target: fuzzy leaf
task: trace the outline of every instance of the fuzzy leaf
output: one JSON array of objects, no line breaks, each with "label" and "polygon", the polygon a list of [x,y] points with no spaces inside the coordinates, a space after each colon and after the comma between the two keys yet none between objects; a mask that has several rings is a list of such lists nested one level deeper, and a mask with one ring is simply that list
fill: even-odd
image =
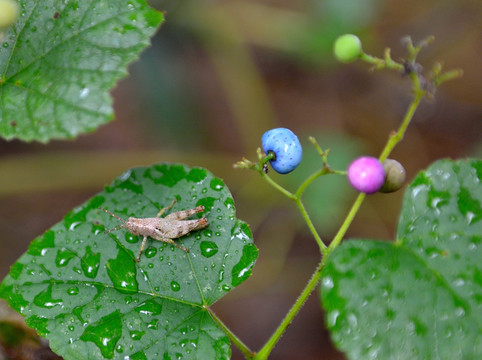
[{"label": "fuzzy leaf", "polygon": [[46,0],[44,1],[21,1],[21,14],[14,26],[7,31],[0,47],[0,135],[6,139],[16,138],[27,141],[34,140],[44,142],[56,138],[71,138],[94,129],[112,119],[113,114],[109,92],[117,80],[127,74],[127,67],[149,43],[149,39],[163,19],[162,14],[149,7],[145,0],[118,1],[114,0],[80,1]]},{"label": "fuzzy leaf", "polygon": [[[32,242],[27,251],[12,267],[9,274],[0,286],[0,296],[8,300],[11,306],[25,316],[28,324],[49,340],[51,348],[66,359],[91,359],[96,358],[119,359],[197,358],[202,359],[225,359],[230,357],[229,340],[210,315],[208,307],[250,276],[258,251],[252,241],[252,235],[246,223],[236,219],[233,198],[223,182],[204,169],[172,164],[161,164],[145,168],[135,168],[124,173],[103,191],[66,215],[64,219]],[[166,214],[205,205],[205,212],[189,217],[195,219],[205,215],[210,225],[175,241],[189,249],[189,254],[171,244],[150,239],[138,264],[135,260],[140,247],[141,236],[134,236],[124,229],[104,233],[121,222],[100,210],[99,205],[124,219],[131,216],[139,218],[155,217],[159,210],[169,205],[174,198],[178,200]]]},{"label": "fuzzy leaf", "polygon": [[482,359],[482,260],[482,160],[458,161],[442,160],[435,163],[416,177],[406,191],[395,243],[366,240],[353,240],[344,243],[332,253],[323,271],[321,293],[323,305],[327,311],[327,323],[336,345],[352,359]]}]

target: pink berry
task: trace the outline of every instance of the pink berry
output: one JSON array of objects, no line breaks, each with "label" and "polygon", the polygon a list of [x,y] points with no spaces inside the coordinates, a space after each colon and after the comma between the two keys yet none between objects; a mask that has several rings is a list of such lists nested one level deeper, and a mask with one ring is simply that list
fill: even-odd
[{"label": "pink berry", "polygon": [[385,172],[382,163],[377,158],[366,156],[358,158],[351,163],[348,169],[348,179],[350,183],[357,191],[368,194],[372,194],[378,192],[385,182]]}]

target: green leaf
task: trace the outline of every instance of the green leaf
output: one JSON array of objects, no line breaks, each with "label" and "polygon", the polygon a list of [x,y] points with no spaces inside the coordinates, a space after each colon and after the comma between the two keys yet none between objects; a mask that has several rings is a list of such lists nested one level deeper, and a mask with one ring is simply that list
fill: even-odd
[{"label": "green leaf", "polygon": [[457,161],[442,160],[435,163],[416,177],[406,191],[395,243],[366,240],[356,240],[345,242],[331,254],[323,271],[321,293],[323,305],[327,312],[327,323],[336,345],[352,359],[482,359],[482,187],[482,160]]},{"label": "green leaf", "polygon": [[[28,324],[48,339],[53,350],[66,359],[90,359],[97,358],[120,359],[196,358],[203,359],[225,359],[230,357],[229,339],[210,316],[209,306],[249,277],[258,253],[248,225],[236,218],[233,198],[223,182],[204,169],[172,164],[160,164],[150,167],[132,169],[123,174],[103,191],[66,215],[64,219],[32,242],[27,251],[12,267],[11,271],[0,286],[0,296],[8,300],[11,306],[25,316]],[[135,260],[143,237],[133,235],[124,229],[104,232],[121,224],[119,220],[100,210],[99,205],[124,219],[154,217],[163,208],[168,206],[174,198],[178,200],[166,214],[205,205],[205,211],[189,218],[194,219],[205,216],[209,223],[208,227],[175,240],[181,245],[189,249],[187,253],[171,244],[149,239],[138,264]]]},{"label": "green leaf", "polygon": [[9,139],[16,138],[27,141],[34,140],[44,142],[56,138],[71,138],[94,129],[112,119],[113,114],[109,92],[117,80],[127,74],[127,64],[136,59],[138,55],[149,43],[149,38],[156,30],[163,18],[162,14],[149,7],[145,0],[120,1],[114,0],[80,1],[47,0],[43,1],[22,1],[20,19],[8,30],[0,47],[0,136]]}]

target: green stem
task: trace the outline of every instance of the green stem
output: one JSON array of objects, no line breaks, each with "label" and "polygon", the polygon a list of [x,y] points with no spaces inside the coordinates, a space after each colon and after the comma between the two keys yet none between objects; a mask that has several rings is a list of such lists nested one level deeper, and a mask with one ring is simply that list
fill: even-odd
[{"label": "green stem", "polygon": [[265,180],[276,189],[286,196],[290,199],[292,200],[296,200],[296,195],[287,190],[273,180],[265,173],[261,171],[260,173],[262,177],[264,177]]},{"label": "green stem", "polygon": [[[269,340],[257,354],[253,359],[260,360],[266,359],[284,332],[297,314],[308,298],[311,293],[316,287],[321,277],[322,270],[332,251],[338,247],[361,206],[366,196],[364,193],[360,193],[356,199],[340,228],[328,248],[322,250],[323,257],[321,262],[316,269],[311,278],[299,297]],[[409,107],[397,132],[390,137],[380,156],[381,161],[385,160],[398,142],[402,140],[408,126],[419,104],[425,93],[414,84],[415,92],[415,97]],[[295,195],[295,199],[303,214],[304,218],[313,234],[317,234],[310,219],[297,195],[302,193],[308,184],[320,175],[323,169],[311,176],[311,181],[305,181],[306,185],[299,188]],[[323,243],[320,238],[319,244]]]},{"label": "green stem", "polygon": [[364,61],[375,66],[376,69],[391,69],[399,71],[403,71],[404,68],[402,64],[396,62],[391,59],[389,49],[385,49],[385,58],[383,59],[364,53],[363,52],[360,56],[360,60]]},{"label": "green stem", "polygon": [[397,132],[391,134],[388,141],[383,150],[379,158],[382,163],[386,160],[393,149],[403,138],[407,128],[411,121],[416,110],[422,99],[425,94],[422,90],[416,89],[415,97],[409,107],[399,128]]},{"label": "green stem", "polygon": [[359,194],[351,208],[341,227],[340,228],[328,248],[328,255],[337,247],[343,238],[346,233],[360,207],[366,196],[367,195],[363,193],[359,193]]},{"label": "green stem", "polygon": [[[419,83],[414,81],[415,92],[415,96],[410,105],[397,132],[391,134],[379,158],[380,162],[384,162],[397,144],[402,140],[406,131],[421,100],[426,93],[416,86]],[[356,199],[342,225],[328,248],[328,255],[339,245],[360,207],[366,196],[364,193],[360,193]]]},{"label": "green stem", "polygon": [[283,320],[279,326],[271,337],[254,358],[256,360],[262,360],[267,359],[272,350],[278,341],[299,311],[318,284],[321,277],[321,271],[325,262],[323,260],[318,266],[316,270],[311,278],[296,301]]},{"label": "green stem", "polygon": [[207,308],[212,318],[221,328],[227,335],[232,343],[242,352],[245,357],[245,358],[250,359],[256,354],[248,348],[228,327],[224,324],[210,308]]},{"label": "green stem", "polygon": [[323,241],[316,230],[300,198],[298,197],[297,196],[296,203],[307,225],[315,239],[318,244],[318,245],[323,256],[326,254],[327,248]]},{"label": "green stem", "polygon": [[307,178],[299,187],[295,194],[296,198],[301,198],[301,196],[307,187],[315,180],[319,177],[328,173],[330,173],[330,171],[327,167],[323,167],[323,168],[317,171]]}]

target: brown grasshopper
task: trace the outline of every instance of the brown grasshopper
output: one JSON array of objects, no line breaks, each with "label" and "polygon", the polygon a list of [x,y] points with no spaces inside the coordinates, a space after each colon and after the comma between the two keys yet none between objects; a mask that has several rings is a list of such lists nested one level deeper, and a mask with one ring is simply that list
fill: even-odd
[{"label": "brown grasshopper", "polygon": [[187,234],[192,231],[202,229],[208,226],[208,222],[205,217],[195,220],[183,220],[197,213],[203,212],[206,209],[202,205],[195,208],[172,213],[163,218],[161,218],[165,211],[171,209],[177,200],[175,198],[170,205],[160,210],[156,217],[148,218],[141,218],[129,217],[127,221],[121,218],[109,211],[101,207],[100,209],[124,223],[104,232],[107,233],[123,228],[128,230],[131,234],[137,236],[142,235],[143,239],[136,261],[140,262],[140,257],[146,245],[147,237],[150,237],[156,240],[172,244],[182,250],[188,253],[189,249],[177,244],[173,239],[179,238]]}]

